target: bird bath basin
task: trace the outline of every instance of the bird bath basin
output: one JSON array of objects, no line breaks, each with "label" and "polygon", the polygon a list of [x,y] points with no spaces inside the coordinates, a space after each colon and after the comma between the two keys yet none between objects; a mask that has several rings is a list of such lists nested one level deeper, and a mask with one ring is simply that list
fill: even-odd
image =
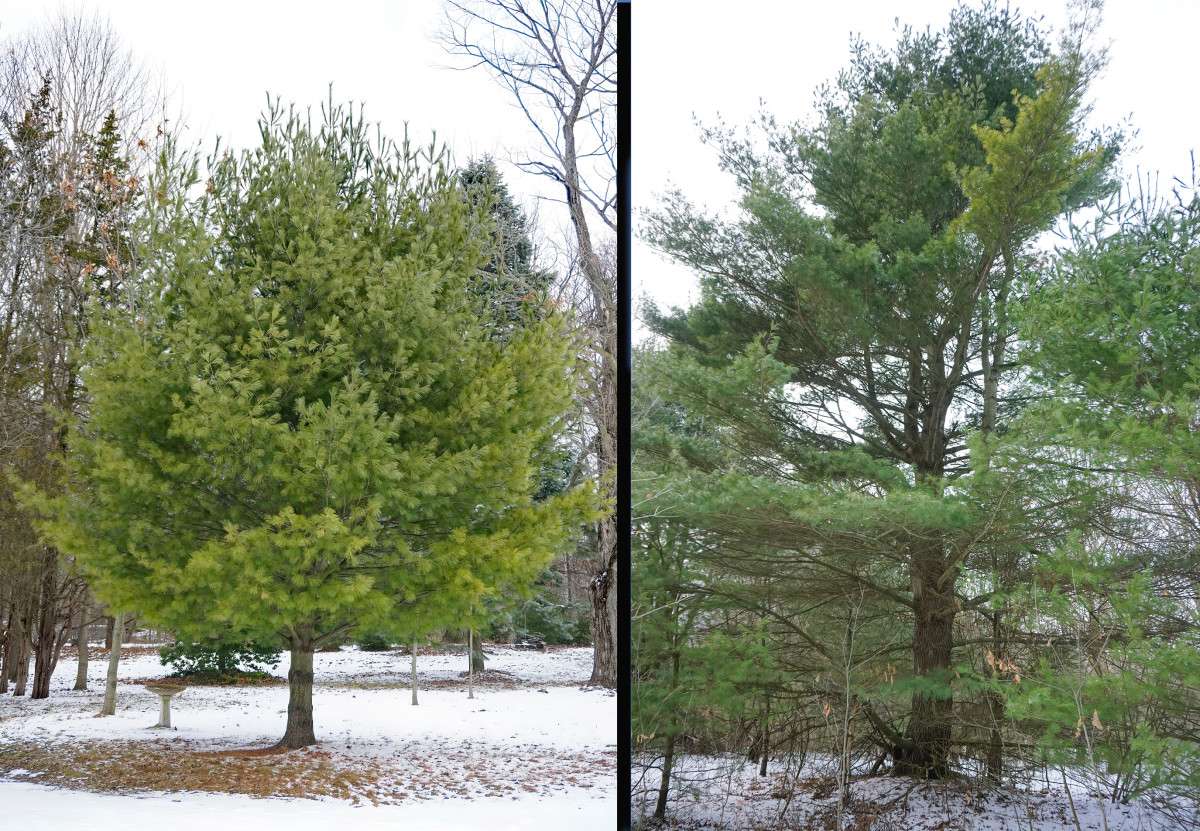
[{"label": "bird bath basin", "polygon": [[156,728],[170,728],[170,698],[181,692],[187,687],[183,684],[165,683],[151,683],[144,685],[146,690],[161,697],[162,704],[159,723],[152,727]]}]

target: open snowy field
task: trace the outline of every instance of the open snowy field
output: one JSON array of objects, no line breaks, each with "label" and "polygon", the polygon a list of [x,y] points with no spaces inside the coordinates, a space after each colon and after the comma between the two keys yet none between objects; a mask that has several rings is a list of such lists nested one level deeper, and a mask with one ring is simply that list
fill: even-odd
[{"label": "open snowy field", "polygon": [[[1200,815],[1166,812],[1142,803],[1112,804],[1076,782],[1066,789],[1060,777],[1001,789],[982,790],[974,783],[952,781],[930,783],[886,776],[852,778],[850,803],[842,818],[841,831],[1106,831],[1194,831],[1200,827]],[[758,767],[739,758],[688,756],[677,759],[673,777],[679,784],[668,806],[666,828],[694,831],[713,831],[838,829],[836,788],[829,760],[812,760],[798,773],[779,763],[770,763],[766,777],[758,777]],[[635,818],[649,818],[655,810],[660,772],[656,767],[643,768],[635,761],[633,772],[633,812]]]},{"label": "open snowy field", "polygon": [[[17,811],[23,829],[126,827],[143,819],[169,823],[173,828],[252,827],[266,831],[340,820],[363,828],[403,826],[409,829],[569,827],[574,831],[613,828],[616,815],[616,696],[609,691],[583,688],[591,672],[591,648],[556,648],[535,652],[488,645],[487,672],[475,681],[474,700],[468,698],[465,654],[418,654],[418,706],[411,706],[410,655],[401,652],[363,653],[353,648],[315,655],[313,705],[318,746],[283,754],[257,755],[238,752],[272,745],[284,731],[288,693],[286,683],[247,687],[191,686],[171,701],[172,730],[147,729],[157,722],[160,701],[140,684],[170,674],[153,648],[127,647],[122,656],[115,717],[98,718],[106,669],[103,650],[92,649],[87,692],[73,692],[77,661],[64,655],[54,674],[50,699],[0,697],[0,803]],[[274,673],[285,677],[289,663],[286,654]]]}]

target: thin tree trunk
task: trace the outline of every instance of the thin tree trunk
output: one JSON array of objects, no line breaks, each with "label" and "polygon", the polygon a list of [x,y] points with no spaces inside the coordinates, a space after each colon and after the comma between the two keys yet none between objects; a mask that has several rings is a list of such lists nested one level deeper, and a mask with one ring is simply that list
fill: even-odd
[{"label": "thin tree trunk", "polygon": [[418,685],[417,662],[417,642],[415,638],[412,644],[411,674],[412,698],[412,706],[418,706]]},{"label": "thin tree trunk", "polygon": [[113,643],[113,636],[115,623],[115,619],[113,616],[109,616],[106,621],[105,644],[105,650],[111,650]]},{"label": "thin tree trunk", "polygon": [[[663,769],[655,812],[653,816],[654,820],[665,821],[665,813],[673,767],[676,733],[674,729],[667,731],[664,753]],[[672,653],[671,674],[669,690],[673,692],[678,684],[681,654],[677,651]]]},{"label": "thin tree trunk", "polygon": [[764,777],[766,776],[769,757],[770,739],[769,727],[770,709],[770,698],[769,695],[765,697],[765,712],[760,721],[760,734],[762,738],[761,748],[762,752],[760,759],[759,776]]},{"label": "thin tree trunk", "polygon": [[[1005,267],[1005,277],[998,294],[994,310],[986,308],[983,317],[981,364],[984,376],[984,393],[981,429],[986,434],[994,433],[997,425],[998,411],[998,387],[997,368],[1004,360],[1007,343],[1007,298],[1015,273],[1014,259],[1005,247],[1002,251]],[[1003,744],[1000,726],[1004,721],[1005,701],[1002,695],[989,691],[984,696],[992,722],[985,762],[987,779],[998,784],[1003,777]],[[992,653],[998,660],[1002,654],[1000,615],[997,611],[992,616]],[[995,667],[989,667],[989,674],[996,675]],[[995,317],[994,332],[989,331]],[[1000,576],[1001,572],[998,567],[995,572]]]},{"label": "thin tree trunk", "polygon": [[87,691],[87,677],[89,658],[88,641],[87,637],[88,629],[87,611],[85,608],[81,613],[80,622],[76,637],[76,643],[78,654],[77,676],[73,690],[78,691]]},{"label": "thin tree trunk", "polygon": [[[988,707],[991,723],[988,746],[986,754],[986,778],[995,783],[999,783],[1003,775],[1003,742],[1000,728],[1005,716],[1005,699],[996,692],[990,691],[985,694],[985,702]],[[998,660],[1002,653],[1000,623],[1000,612],[994,612],[992,616],[993,632],[992,651]],[[994,666],[989,668],[989,677],[995,676],[997,672]]]},{"label": "thin tree trunk", "polygon": [[[473,699],[474,660],[473,659],[469,660],[468,681],[468,698]],[[469,630],[469,637],[468,648],[469,654],[473,653],[473,643],[474,632],[473,628]]]},{"label": "thin tree trunk", "polygon": [[656,821],[665,821],[665,814],[667,803],[674,757],[675,733],[668,733],[664,747],[663,767],[655,812],[652,819]]},{"label": "thin tree trunk", "polygon": [[313,644],[312,627],[305,626],[295,629],[289,641],[291,660],[288,676],[289,688],[289,699],[285,734],[274,747],[278,749],[298,749],[316,744],[313,720],[312,691],[313,685]]},{"label": "thin tree trunk", "polygon": [[[105,695],[100,716],[110,716],[115,714],[115,701],[118,669],[122,643],[122,638],[114,636],[110,652],[107,673]],[[118,614],[113,618],[115,627],[119,627],[119,631],[123,631],[124,625],[124,614]]]}]

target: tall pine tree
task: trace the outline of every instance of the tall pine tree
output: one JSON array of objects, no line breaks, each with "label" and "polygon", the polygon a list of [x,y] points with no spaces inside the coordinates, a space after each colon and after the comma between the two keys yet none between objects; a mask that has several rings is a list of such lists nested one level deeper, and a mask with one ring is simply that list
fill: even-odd
[{"label": "tall pine tree", "polygon": [[673,394],[700,412],[711,413],[743,455],[742,472],[707,479],[708,504],[696,506],[695,522],[731,541],[721,566],[749,577],[847,583],[892,608],[911,631],[911,706],[896,730],[881,718],[871,719],[897,758],[896,772],[936,777],[947,773],[952,725],[954,623],[965,602],[958,583],[988,517],[966,496],[970,434],[996,430],[1005,406],[1003,377],[1012,365],[1013,328],[1008,311],[1016,275],[1033,261],[1032,242],[1064,211],[1089,202],[1101,189],[1116,145],[1079,134],[1083,94],[1101,62],[1083,47],[1087,18],[1071,30],[1058,53],[1051,53],[1035,24],[989,3],[980,10],[959,6],[942,33],[904,31],[891,53],[858,45],[852,65],[822,96],[814,123],[780,127],[767,118],[767,149],[719,129],[708,132],[741,190],[741,216],[732,223],[704,215],[675,192],[648,221],[648,238],[661,249],[701,274],[702,299],[693,309],[668,316],[650,314],[651,326],[702,365],[720,367],[743,361],[744,388],[692,371]]}]

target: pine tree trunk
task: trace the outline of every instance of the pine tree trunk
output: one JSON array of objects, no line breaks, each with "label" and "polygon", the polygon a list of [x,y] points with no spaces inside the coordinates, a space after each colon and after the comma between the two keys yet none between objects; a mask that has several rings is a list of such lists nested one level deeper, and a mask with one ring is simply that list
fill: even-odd
[{"label": "pine tree trunk", "polygon": [[[122,638],[114,636],[110,651],[107,672],[105,694],[101,711],[99,715],[104,716],[110,716],[115,714],[115,701],[118,669],[122,643]],[[121,613],[111,619],[115,622],[115,626],[120,627],[119,631],[123,631],[124,625],[124,617]]]},{"label": "pine tree trunk", "polygon": [[87,609],[81,613],[80,623],[76,637],[76,644],[78,653],[77,676],[73,690],[78,691],[87,691],[87,677],[89,657],[88,642],[87,636],[88,632]]},{"label": "pine tree trunk", "polygon": [[470,670],[475,673],[482,673],[485,669],[485,656],[477,632],[472,631],[473,646],[470,650]]},{"label": "pine tree trunk", "polygon": [[[954,597],[954,580],[956,569],[948,569],[940,544],[924,542],[912,546],[911,568],[915,619],[913,649],[915,674],[947,685],[952,667],[953,623],[957,608]],[[912,698],[912,713],[906,733],[913,746],[898,750],[894,774],[939,780],[947,775],[951,733],[952,700],[947,686],[944,696],[915,692]]]},{"label": "pine tree trunk", "polygon": [[600,522],[599,547],[600,561],[607,565],[588,583],[592,609],[592,631],[594,651],[593,673],[589,681],[592,686],[615,688],[617,684],[617,662],[615,638],[616,575],[617,561],[615,521],[611,516]]},{"label": "pine tree trunk", "polygon": [[474,629],[469,630],[468,651],[471,657],[469,661],[468,680],[468,698],[473,700],[474,659],[473,661],[474,643]]},{"label": "pine tree trunk", "polygon": [[313,720],[312,692],[313,684],[313,640],[311,627],[297,627],[289,641],[291,663],[288,674],[289,698],[285,734],[274,747],[278,749],[298,749],[316,744]]},{"label": "pine tree trunk", "polygon": [[106,621],[105,644],[105,650],[111,650],[113,645],[113,638],[115,622],[115,617],[109,616]]}]

